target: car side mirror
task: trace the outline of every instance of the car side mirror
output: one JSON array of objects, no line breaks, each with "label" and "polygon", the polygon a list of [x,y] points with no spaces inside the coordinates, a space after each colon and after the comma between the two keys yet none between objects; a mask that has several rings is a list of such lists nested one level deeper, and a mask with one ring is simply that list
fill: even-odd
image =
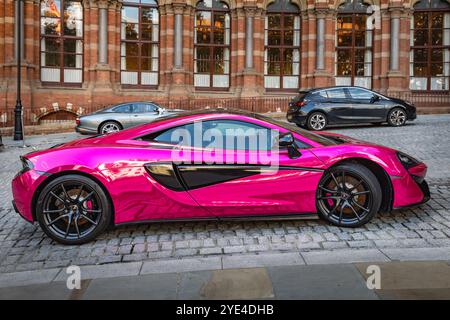
[{"label": "car side mirror", "polygon": [[287,147],[288,151],[288,155],[290,159],[295,159],[301,156],[301,154],[298,150],[293,137],[292,133],[288,132],[287,133],[283,133],[279,135],[278,142],[279,147]]},{"label": "car side mirror", "polygon": [[376,102],[380,100],[380,97],[377,95],[373,95],[370,101],[372,103]]},{"label": "car side mirror", "polygon": [[158,108],[158,113],[161,114],[165,112],[165,109],[163,108]]}]

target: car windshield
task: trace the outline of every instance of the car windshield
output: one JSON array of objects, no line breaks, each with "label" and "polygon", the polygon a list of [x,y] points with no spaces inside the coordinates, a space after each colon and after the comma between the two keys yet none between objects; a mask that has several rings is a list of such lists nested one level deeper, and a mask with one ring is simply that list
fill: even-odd
[{"label": "car windshield", "polygon": [[255,114],[255,118],[278,126],[288,130],[299,134],[310,140],[325,146],[335,145],[338,144],[337,141],[334,141],[318,134],[316,134],[286,122],[281,121],[265,116],[259,114]]}]

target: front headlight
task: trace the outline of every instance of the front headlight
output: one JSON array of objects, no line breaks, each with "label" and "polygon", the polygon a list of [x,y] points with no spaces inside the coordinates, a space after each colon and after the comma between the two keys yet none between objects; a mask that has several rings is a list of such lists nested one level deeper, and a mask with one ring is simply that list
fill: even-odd
[{"label": "front headlight", "polygon": [[401,152],[397,152],[397,156],[399,160],[406,169],[410,168],[420,163],[420,161],[406,154]]},{"label": "front headlight", "polygon": [[15,175],[18,176],[34,168],[34,166],[32,162],[28,159],[22,156],[20,156],[20,160],[22,164],[22,169]]}]

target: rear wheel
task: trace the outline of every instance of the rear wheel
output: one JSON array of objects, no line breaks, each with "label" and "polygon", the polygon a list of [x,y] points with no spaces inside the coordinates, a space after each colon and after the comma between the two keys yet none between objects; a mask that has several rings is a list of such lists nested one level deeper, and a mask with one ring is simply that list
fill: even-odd
[{"label": "rear wheel", "polygon": [[94,181],[86,177],[78,175],[67,175],[59,177],[52,181],[43,189],[39,195],[36,206],[37,220],[40,226],[47,235],[54,240],[63,244],[80,244],[88,242],[92,240],[102,233],[110,223],[112,214],[109,200],[102,188]]},{"label": "rear wheel", "polygon": [[327,119],[326,115],[320,112],[314,112],[308,117],[307,123],[307,127],[311,130],[315,130],[319,131],[324,129],[327,125]]},{"label": "rear wheel", "polygon": [[105,134],[117,132],[121,130],[122,130],[122,126],[117,122],[113,121],[107,121],[101,125],[99,131],[101,134]]},{"label": "rear wheel", "polygon": [[404,110],[401,108],[395,108],[391,110],[388,115],[388,121],[389,125],[394,126],[401,126],[405,125],[407,117],[405,110]]},{"label": "rear wheel", "polygon": [[346,227],[357,227],[363,225],[372,219],[379,209],[381,205],[381,197],[382,191],[379,183],[374,174],[367,168],[359,164],[343,164],[335,167],[328,171],[321,180],[317,192],[316,203],[320,216],[326,220],[337,226]]}]

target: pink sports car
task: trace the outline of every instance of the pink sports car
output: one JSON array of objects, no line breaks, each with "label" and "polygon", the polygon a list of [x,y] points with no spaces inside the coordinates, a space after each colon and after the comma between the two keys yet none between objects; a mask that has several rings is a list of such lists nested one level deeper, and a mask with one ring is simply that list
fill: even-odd
[{"label": "pink sports car", "polygon": [[315,134],[291,125],[256,114],[222,109],[212,109],[177,114],[143,125],[115,133],[91,137],[55,146],[47,150],[34,152],[21,157],[23,168],[12,181],[15,210],[30,223],[37,221],[48,237],[65,244],[80,244],[92,240],[109,226],[142,222],[176,220],[282,219],[305,218],[318,215],[336,226],[357,227],[369,222],[379,210],[386,211],[424,203],[431,197],[425,178],[427,168],[425,164],[404,153],[385,147],[330,133]]}]

